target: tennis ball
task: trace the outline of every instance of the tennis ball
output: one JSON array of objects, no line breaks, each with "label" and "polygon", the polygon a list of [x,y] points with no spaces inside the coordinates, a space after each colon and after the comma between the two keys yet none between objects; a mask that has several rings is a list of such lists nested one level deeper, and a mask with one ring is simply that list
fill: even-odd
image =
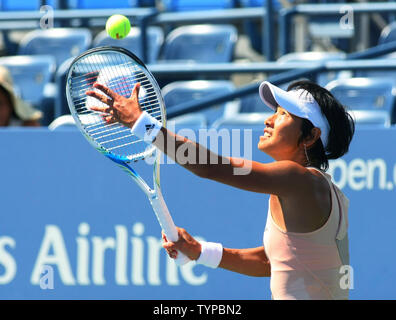
[{"label": "tennis ball", "polygon": [[116,14],[109,17],[106,23],[106,30],[109,36],[114,39],[122,39],[127,36],[130,31],[131,27],[129,19],[123,15],[117,14]]}]

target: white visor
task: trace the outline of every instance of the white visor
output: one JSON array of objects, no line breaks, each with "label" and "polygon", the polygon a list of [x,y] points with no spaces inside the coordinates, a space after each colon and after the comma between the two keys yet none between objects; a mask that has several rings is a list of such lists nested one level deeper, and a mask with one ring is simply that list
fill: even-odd
[{"label": "white visor", "polygon": [[263,102],[272,109],[276,110],[278,105],[280,106],[292,114],[301,118],[310,120],[313,125],[321,130],[321,138],[324,148],[326,148],[328,140],[329,126],[328,121],[321,111],[320,107],[311,94],[307,90],[302,89],[287,91],[277,87],[267,81],[261,83],[259,89],[259,93]]}]

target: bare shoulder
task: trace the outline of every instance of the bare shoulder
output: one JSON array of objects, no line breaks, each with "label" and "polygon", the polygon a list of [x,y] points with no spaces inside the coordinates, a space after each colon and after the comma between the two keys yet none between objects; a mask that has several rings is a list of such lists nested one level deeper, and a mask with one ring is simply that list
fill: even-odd
[{"label": "bare shoulder", "polygon": [[280,161],[280,166],[285,166],[285,170],[286,170],[290,179],[296,179],[299,183],[303,184],[307,187],[311,187],[315,189],[320,188],[328,189],[328,183],[323,173],[319,172],[319,169],[312,168],[303,166],[296,162],[292,161]]},{"label": "bare shoulder", "polygon": [[331,209],[331,194],[329,185],[325,177],[317,170],[303,167],[303,169],[297,169],[301,175],[299,179],[301,186],[286,196],[273,197],[271,204],[271,209],[273,213],[275,221],[282,229],[293,232],[310,232],[315,230],[322,226],[328,219]]},{"label": "bare shoulder", "polygon": [[303,194],[307,194],[307,192],[311,192],[319,188],[325,187],[326,180],[321,174],[321,173],[314,169],[307,168],[294,161],[287,160],[285,161],[279,161],[274,164],[278,167],[274,170],[279,170],[280,174],[282,174],[285,180],[285,187],[283,196],[294,197],[299,197]]},{"label": "bare shoulder", "polygon": [[313,188],[321,193],[328,193],[330,190],[329,182],[327,180],[324,176],[324,173],[319,172],[318,169],[311,168],[307,168],[308,173],[309,171],[310,180],[312,184]]}]

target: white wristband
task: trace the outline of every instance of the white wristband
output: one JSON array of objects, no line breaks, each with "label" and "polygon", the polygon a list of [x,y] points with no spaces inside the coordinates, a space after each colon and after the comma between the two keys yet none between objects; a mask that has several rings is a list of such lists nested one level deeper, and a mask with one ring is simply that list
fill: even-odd
[{"label": "white wristband", "polygon": [[208,267],[214,268],[218,267],[221,261],[223,253],[223,247],[221,243],[217,243],[211,242],[200,241],[201,247],[201,253],[199,257],[196,262],[198,264],[202,264]]},{"label": "white wristband", "polygon": [[155,138],[162,127],[162,124],[156,119],[150,115],[145,111],[143,111],[143,112],[133,126],[131,130],[132,133],[147,143],[151,143]]}]

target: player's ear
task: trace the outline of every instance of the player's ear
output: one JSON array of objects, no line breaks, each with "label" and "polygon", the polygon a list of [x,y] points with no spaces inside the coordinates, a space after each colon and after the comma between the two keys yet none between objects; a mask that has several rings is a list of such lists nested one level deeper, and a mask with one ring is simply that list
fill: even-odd
[{"label": "player's ear", "polygon": [[311,129],[311,134],[304,139],[304,143],[308,149],[313,146],[318,139],[320,139],[321,133],[321,132],[320,128],[315,127]]}]

